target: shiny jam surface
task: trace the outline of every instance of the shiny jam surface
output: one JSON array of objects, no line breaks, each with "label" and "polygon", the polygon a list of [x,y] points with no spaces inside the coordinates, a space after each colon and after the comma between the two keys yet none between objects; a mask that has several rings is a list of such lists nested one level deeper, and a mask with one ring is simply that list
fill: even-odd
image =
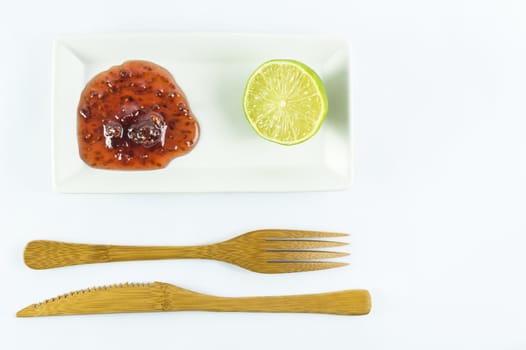
[{"label": "shiny jam surface", "polygon": [[145,61],[128,61],[119,66],[115,66],[95,76],[86,86],[82,92],[77,112],[77,132],[80,157],[86,163],[93,168],[128,170],[143,170],[163,168],[174,158],[185,154],[192,150],[197,142],[199,134],[199,126],[191,111],[184,94],[168,71],[156,64]]}]

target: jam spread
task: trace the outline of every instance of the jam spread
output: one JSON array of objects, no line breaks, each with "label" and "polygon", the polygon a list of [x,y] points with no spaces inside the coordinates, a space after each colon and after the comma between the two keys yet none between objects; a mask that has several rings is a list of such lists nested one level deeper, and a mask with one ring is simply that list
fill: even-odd
[{"label": "jam spread", "polygon": [[167,70],[153,63],[145,61],[127,61],[121,65],[113,67],[95,76],[86,86],[81,95],[77,113],[77,130],[80,158],[91,167],[104,169],[143,170],[163,168],[174,158],[185,154],[192,150],[198,140],[199,128],[183,93]]}]

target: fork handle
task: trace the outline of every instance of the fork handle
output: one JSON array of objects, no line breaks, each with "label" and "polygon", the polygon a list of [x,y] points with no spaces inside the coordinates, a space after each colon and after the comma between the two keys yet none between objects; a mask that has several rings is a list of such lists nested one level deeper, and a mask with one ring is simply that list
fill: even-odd
[{"label": "fork handle", "polygon": [[24,253],[24,260],[27,266],[34,269],[44,269],[83,264],[124,261],[169,259],[188,258],[211,258],[211,245],[207,246],[132,246],[110,245],[88,244],[70,243],[46,240],[36,240],[28,243],[25,248]]},{"label": "fork handle", "polygon": [[220,297],[201,294],[184,297],[178,295],[173,298],[173,310],[200,311],[248,312],[281,312],[304,313],[316,313],[346,315],[364,315],[369,313],[371,308],[371,300],[370,293],[366,290],[357,289],[315,294],[279,296],[243,297]]}]

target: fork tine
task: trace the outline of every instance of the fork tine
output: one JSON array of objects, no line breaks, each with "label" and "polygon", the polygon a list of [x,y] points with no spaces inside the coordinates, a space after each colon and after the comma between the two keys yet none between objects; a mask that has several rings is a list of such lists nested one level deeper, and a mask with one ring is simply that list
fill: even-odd
[{"label": "fork tine", "polygon": [[306,262],[302,261],[292,262],[273,261],[263,265],[265,266],[264,270],[259,271],[265,273],[281,273],[296,272],[311,271],[329,269],[348,265],[348,263],[336,262]]},{"label": "fork tine", "polygon": [[266,260],[270,262],[277,261],[291,261],[302,260],[300,261],[323,259],[336,258],[350,255],[344,252],[323,251],[299,250],[267,250],[262,257]]},{"label": "fork tine", "polygon": [[330,232],[314,231],[292,230],[266,230],[267,239],[273,239],[275,238],[279,239],[302,238],[311,238],[332,237],[342,237],[349,236],[349,234],[343,233]]},{"label": "fork tine", "polygon": [[335,247],[348,245],[348,243],[344,242],[329,241],[315,240],[297,240],[275,239],[267,240],[262,244],[263,248],[268,250],[279,249],[285,250],[296,249],[315,249]]}]

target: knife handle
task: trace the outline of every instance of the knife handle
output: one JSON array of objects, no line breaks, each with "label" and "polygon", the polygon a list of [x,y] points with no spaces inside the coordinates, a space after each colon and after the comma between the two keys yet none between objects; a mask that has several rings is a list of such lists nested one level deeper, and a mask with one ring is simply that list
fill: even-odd
[{"label": "knife handle", "polygon": [[371,309],[371,300],[370,293],[366,290],[357,289],[315,294],[279,296],[243,297],[220,297],[202,294],[197,293],[185,296],[178,293],[174,295],[169,306],[166,308],[176,311],[207,311],[230,312],[276,312],[299,313],[316,313],[346,315],[365,315],[369,313]]},{"label": "knife handle", "polygon": [[24,251],[24,260],[27,266],[34,269],[44,269],[83,264],[124,261],[145,260],[170,259],[181,258],[211,258],[210,246],[131,246],[88,244],[72,243],[44,240],[34,240],[27,244]]}]

